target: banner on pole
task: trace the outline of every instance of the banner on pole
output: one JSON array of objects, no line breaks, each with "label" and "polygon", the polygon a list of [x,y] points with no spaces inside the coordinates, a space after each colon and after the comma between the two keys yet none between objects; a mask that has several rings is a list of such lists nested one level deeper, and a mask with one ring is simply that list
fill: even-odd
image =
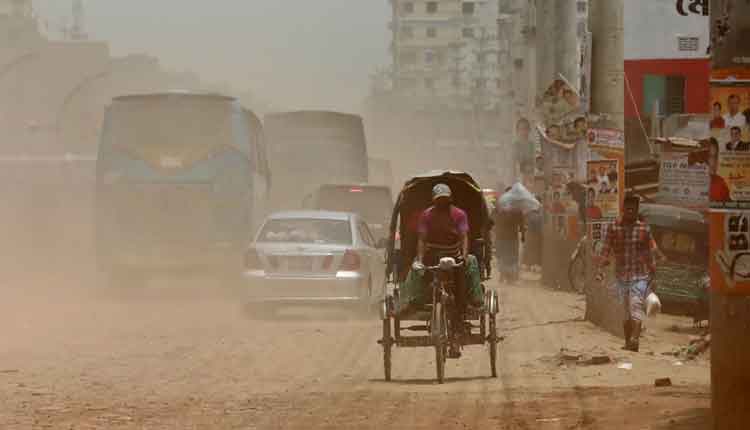
[{"label": "banner on pole", "polygon": [[589,128],[587,134],[589,146],[593,148],[599,148],[604,149],[624,151],[625,141],[624,136],[624,132],[620,130],[603,128]]},{"label": "banner on pole", "polygon": [[587,166],[588,177],[587,182],[586,211],[588,220],[612,219],[617,218],[619,214],[620,196],[619,161],[615,159],[588,161]]}]

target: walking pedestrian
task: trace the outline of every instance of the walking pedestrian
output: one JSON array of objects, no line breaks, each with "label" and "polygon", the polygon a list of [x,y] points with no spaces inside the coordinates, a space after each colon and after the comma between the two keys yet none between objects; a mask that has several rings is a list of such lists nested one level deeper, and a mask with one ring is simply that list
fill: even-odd
[{"label": "walking pedestrian", "polygon": [[635,352],[639,352],[639,340],[644,319],[646,315],[645,309],[646,299],[649,294],[649,280],[653,278],[656,267],[656,245],[648,225],[639,219],[639,198],[633,195],[627,195],[624,202],[624,212],[621,218],[614,223],[606,230],[603,247],[599,259],[600,266],[606,266],[609,262],[610,256],[614,253],[617,292],[624,307],[626,318],[623,324],[625,339],[624,349]]},{"label": "walking pedestrian", "polygon": [[[522,242],[525,234],[523,215],[520,210],[506,210],[497,205],[495,213],[495,241],[498,271],[500,282],[507,281],[505,282],[514,283],[518,280],[519,264],[519,235]],[[510,191],[511,187],[507,187],[504,192]]]},{"label": "walking pedestrian", "polygon": [[[543,229],[543,217],[540,209],[529,213],[526,217],[526,239],[522,259],[523,263],[530,271],[535,272],[540,271],[541,265],[542,227]],[[539,200],[538,195],[536,200]]]}]

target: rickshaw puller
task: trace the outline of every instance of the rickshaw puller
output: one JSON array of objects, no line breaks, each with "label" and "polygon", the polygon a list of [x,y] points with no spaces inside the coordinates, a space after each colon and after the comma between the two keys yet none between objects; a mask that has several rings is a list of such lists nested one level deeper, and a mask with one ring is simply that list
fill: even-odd
[{"label": "rickshaw puller", "polygon": [[[415,263],[417,267],[424,265],[434,266],[438,264],[440,257],[451,257],[459,259],[465,263],[454,269],[454,291],[455,305],[453,315],[450,315],[452,326],[457,329],[453,332],[461,335],[465,334],[464,316],[466,312],[468,297],[466,281],[466,264],[469,254],[469,227],[467,213],[452,204],[452,193],[450,187],[445,184],[437,184],[432,191],[432,197],[433,205],[421,214],[417,229],[419,237]],[[453,339],[449,353],[452,358],[460,357],[460,348]],[[425,285],[429,285],[429,279],[426,279]]]}]

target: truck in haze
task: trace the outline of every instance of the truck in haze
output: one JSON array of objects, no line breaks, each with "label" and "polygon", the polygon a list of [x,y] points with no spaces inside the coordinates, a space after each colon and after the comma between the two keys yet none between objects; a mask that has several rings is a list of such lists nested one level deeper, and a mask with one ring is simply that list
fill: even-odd
[{"label": "truck in haze", "polygon": [[375,158],[369,158],[368,160],[369,178],[368,183],[372,185],[382,185],[391,188],[393,187],[393,175],[392,164],[390,160]]},{"label": "truck in haze", "polygon": [[360,116],[335,112],[321,111],[298,111],[265,115],[264,124],[270,153],[269,162],[274,175],[274,182],[271,207],[276,211],[281,210],[298,209],[302,199],[321,185],[329,183],[368,183],[368,159],[363,122]]},{"label": "truck in haze", "polygon": [[235,99],[219,95],[170,92],[116,97],[107,109],[102,130],[96,173],[97,256],[100,270],[113,283],[140,283],[156,272],[176,273],[197,270],[215,275],[224,280],[241,274],[243,251],[265,214],[270,175],[266,160],[261,123],[255,115],[243,108]]}]

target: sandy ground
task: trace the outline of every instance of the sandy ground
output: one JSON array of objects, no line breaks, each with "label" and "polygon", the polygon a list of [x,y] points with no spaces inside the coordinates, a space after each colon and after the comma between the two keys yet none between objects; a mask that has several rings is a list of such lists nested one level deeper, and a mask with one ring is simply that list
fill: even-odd
[{"label": "sandy ground", "polygon": [[[584,304],[579,296],[546,290],[529,280],[518,286],[498,286],[504,304],[499,326],[506,339],[501,346],[499,379],[490,378],[487,348],[470,347],[459,361],[448,361],[445,385],[435,385],[432,349],[399,349],[394,352],[393,382],[383,382],[379,321],[335,318],[305,309],[305,318],[291,316],[273,321],[254,321],[244,312],[238,297],[207,284],[193,287],[153,285],[146,290],[125,295],[95,287],[92,282],[49,278],[45,283],[17,280],[0,287],[5,295],[0,307],[0,429],[481,429],[709,429],[710,411],[709,365],[705,359],[683,363],[663,354],[688,343],[692,324],[685,318],[661,316],[649,323],[641,354],[620,351],[621,341],[580,320]],[[569,353],[606,354],[614,363],[588,367],[560,361],[561,348]],[[671,377],[673,387],[654,388],[654,378]],[[617,368],[624,363],[632,363],[632,371]]]}]

